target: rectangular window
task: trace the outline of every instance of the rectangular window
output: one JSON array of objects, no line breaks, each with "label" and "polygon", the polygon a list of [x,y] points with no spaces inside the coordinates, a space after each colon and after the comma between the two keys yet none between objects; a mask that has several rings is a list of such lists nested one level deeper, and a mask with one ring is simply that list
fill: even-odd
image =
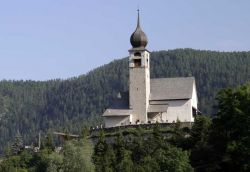
[{"label": "rectangular window", "polygon": [[137,67],[141,67],[141,59],[134,59],[134,66]]}]

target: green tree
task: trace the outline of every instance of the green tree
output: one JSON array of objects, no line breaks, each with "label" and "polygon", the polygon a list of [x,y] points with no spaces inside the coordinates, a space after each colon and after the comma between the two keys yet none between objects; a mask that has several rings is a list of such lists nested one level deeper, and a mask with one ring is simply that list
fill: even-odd
[{"label": "green tree", "polygon": [[187,141],[186,136],[188,133],[184,131],[184,128],[182,128],[180,120],[177,117],[177,120],[175,124],[174,125],[172,135],[170,139],[169,138],[169,142],[178,147],[185,149],[187,149]]},{"label": "green tree", "polygon": [[86,137],[90,135],[89,128],[87,126],[84,126],[81,133],[82,138],[88,138]]},{"label": "green tree", "polygon": [[19,154],[23,149],[24,148],[23,141],[22,137],[19,131],[17,131],[17,134],[13,143],[11,147],[12,153],[15,155]]},{"label": "green tree", "polygon": [[93,149],[94,149],[93,144],[91,140],[86,138],[84,138],[80,140],[80,145],[82,148],[82,152],[84,156],[83,159],[84,157],[85,170],[86,172],[90,172],[94,171],[94,165],[92,161]]},{"label": "green tree", "polygon": [[12,155],[12,151],[10,146],[8,144],[4,150],[4,154],[6,158],[10,157]]},{"label": "green tree", "polygon": [[121,162],[124,157],[125,149],[125,141],[123,136],[121,132],[119,132],[117,137],[116,138],[116,142],[114,146],[116,157],[116,162],[119,163]]},{"label": "green tree", "polygon": [[198,115],[200,116],[196,116],[194,124],[191,130],[190,137],[188,140],[189,144],[189,148],[191,152],[190,158],[192,166],[199,172],[199,171],[203,172],[204,171],[209,171],[209,170],[212,166],[211,162],[213,158],[211,158],[214,153],[211,147],[208,143],[208,141],[212,123],[210,118],[206,116],[202,115]]},{"label": "green tree", "polygon": [[27,169],[31,166],[32,154],[32,153],[27,150],[25,150],[21,152],[20,155],[20,159],[19,166],[23,168]]},{"label": "green tree", "polygon": [[61,172],[63,167],[63,156],[55,152],[52,152],[52,153],[48,155],[48,163],[47,172]]},{"label": "green tree", "polygon": [[86,160],[86,155],[84,151],[84,146],[82,142],[78,142],[74,140],[70,141],[67,141],[64,146],[63,151],[63,155],[64,155],[63,159],[63,163],[62,167],[63,171],[72,172],[90,172],[93,170],[91,169],[90,168],[88,163]]},{"label": "green tree", "polygon": [[192,145],[194,145],[198,142],[207,142],[210,129],[212,123],[210,118],[208,116],[202,115],[198,115],[197,117],[196,115],[195,121],[192,127],[190,135],[190,141]]},{"label": "green tree", "polygon": [[100,131],[100,133],[98,141],[94,149],[94,152],[92,158],[93,162],[95,166],[95,171],[98,172],[110,172],[114,171],[115,161],[115,154],[112,147],[106,143],[105,136],[103,131]]},{"label": "green tree", "polygon": [[163,149],[158,149],[156,153],[159,155],[156,157],[156,161],[159,163],[160,171],[167,171],[184,172],[189,172],[193,171],[193,169],[189,162],[189,155],[187,151],[182,151],[181,149],[166,143]]},{"label": "green tree", "polygon": [[213,120],[212,129],[209,141],[213,148],[216,153],[213,158],[214,158],[214,164],[218,168],[214,170],[227,171],[250,171],[250,113],[250,84],[246,84],[246,85],[235,88],[231,88],[225,89],[220,92],[218,96],[218,102],[219,112]]},{"label": "green tree", "polygon": [[119,162],[120,163],[116,165],[116,171],[123,172],[133,172],[134,166],[133,161],[131,159],[131,151],[127,150],[125,150],[124,152],[123,159]]},{"label": "green tree", "polygon": [[148,155],[146,156],[142,159],[142,161],[140,165],[142,168],[140,169],[139,167],[139,171],[141,170],[147,172],[158,172],[160,169],[159,162],[158,164],[157,159],[152,157],[153,156]]},{"label": "green tree", "polygon": [[128,172],[132,171],[133,163],[131,159],[131,151],[127,150],[126,147],[124,138],[121,132],[119,132],[117,138],[116,137],[116,142],[114,146],[115,153],[116,157],[116,163],[115,167],[116,171],[124,172]]},{"label": "green tree", "polygon": [[30,171],[40,172],[44,172],[47,171],[49,164],[49,158],[48,158],[50,153],[51,152],[46,149],[42,150],[40,152],[33,155],[31,162],[32,165],[31,166]]},{"label": "green tree", "polygon": [[153,147],[155,151],[157,148],[162,148],[164,144],[164,141],[163,136],[160,130],[160,126],[157,124],[156,124],[153,129],[153,138],[151,140],[153,141],[153,145],[151,145],[152,149]]},{"label": "green tree", "polygon": [[49,131],[46,136],[44,140],[42,146],[43,144],[42,148],[44,149],[48,149],[51,153],[54,149],[54,144],[53,135],[51,131]]},{"label": "green tree", "polygon": [[139,126],[136,130],[136,135],[134,137],[132,144],[129,145],[132,152],[132,160],[134,164],[139,164],[137,165],[141,164],[142,161],[144,157],[146,157],[148,154],[148,150],[145,149],[146,146],[143,135],[143,129],[140,127]]}]

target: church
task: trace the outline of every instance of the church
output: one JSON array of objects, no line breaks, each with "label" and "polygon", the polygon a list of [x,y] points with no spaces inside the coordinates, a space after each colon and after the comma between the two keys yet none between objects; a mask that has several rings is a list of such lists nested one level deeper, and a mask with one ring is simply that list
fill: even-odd
[{"label": "church", "polygon": [[105,127],[107,128],[119,126],[154,123],[172,123],[178,120],[181,122],[194,122],[194,117],[197,113],[197,107],[198,101],[195,81],[194,77],[161,78],[150,78],[150,53],[146,48],[148,41],[146,34],[143,31],[140,25],[140,21],[139,10],[138,13],[137,26],[130,38],[130,42],[132,47],[129,51],[129,92],[118,94],[117,98],[109,108],[105,110],[102,116],[104,119]]}]

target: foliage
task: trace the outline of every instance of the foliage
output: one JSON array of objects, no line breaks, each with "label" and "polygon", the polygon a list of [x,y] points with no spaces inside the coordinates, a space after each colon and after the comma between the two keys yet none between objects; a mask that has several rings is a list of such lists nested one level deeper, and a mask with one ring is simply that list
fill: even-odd
[{"label": "foliage", "polygon": [[23,142],[22,136],[21,136],[19,131],[18,131],[14,141],[11,147],[12,153],[12,154],[16,155],[19,154],[24,147]]},{"label": "foliage", "polygon": [[94,150],[93,157],[92,157],[94,165],[95,165],[95,171],[98,172],[109,172],[113,171],[113,167],[115,162],[115,155],[113,149],[106,143],[105,136],[103,131],[101,131],[100,134],[98,142],[95,147]]},{"label": "foliage", "polygon": [[[159,129],[159,126],[156,126],[153,131],[153,135],[147,138],[142,136],[143,129],[139,127],[137,133],[134,137],[132,143],[125,139],[121,132],[117,135],[114,143],[108,144],[105,139],[103,131],[102,133],[101,131],[98,142],[95,147],[95,151],[93,155],[93,161],[95,165],[97,171],[123,171],[130,172],[134,171],[143,172],[172,171],[189,172],[193,170],[193,169],[189,163],[189,154],[181,149],[169,144],[163,137]],[[115,153],[110,156],[110,152],[104,150],[111,146]],[[108,158],[109,163],[105,163]],[[113,165],[114,158],[116,163]]]},{"label": "foliage", "polygon": [[[140,127],[135,131],[131,129],[111,135],[110,137],[117,135],[116,141],[108,144],[112,147],[115,153],[115,158],[118,163],[114,166],[110,166],[111,171],[117,171],[117,169],[121,169],[119,164],[124,160],[128,161],[126,171],[193,171],[193,167],[196,172],[239,171],[250,171],[250,118],[249,114],[250,110],[250,82],[248,84],[234,88],[228,88],[220,91],[217,98],[218,102],[218,112],[212,119],[203,115],[196,116],[195,121],[190,131],[180,127],[182,126],[177,122],[175,126],[167,133],[156,124],[154,129],[149,132],[146,131]],[[107,144],[103,135],[101,141],[107,145]]]},{"label": "foliage", "polygon": [[52,151],[49,144],[48,147],[44,147],[38,152],[34,152],[31,150],[22,150],[18,155],[14,155],[4,158],[0,163],[0,171],[3,172],[21,171],[26,172],[26,171],[33,172],[68,172],[72,171],[83,172],[90,172],[94,171],[94,167],[91,161],[92,151],[92,147],[91,143],[87,140],[81,140],[77,141],[73,140],[71,141],[67,141],[63,146],[63,152],[58,152]]},{"label": "foliage", "polygon": [[83,146],[84,147],[82,142],[70,141],[72,142],[67,142],[64,146],[63,151],[63,155],[62,170],[66,172],[90,172],[91,170],[91,168],[88,163],[90,162],[86,161],[86,155],[83,150]]},{"label": "foliage", "polygon": [[250,113],[250,83],[236,88],[231,88],[225,89],[220,92],[218,96],[218,102],[219,111],[217,115],[213,120],[210,138],[209,142],[212,146],[214,150],[217,154],[214,157],[214,164],[220,169],[231,171],[250,171]]},{"label": "foliage", "polygon": [[210,118],[206,116],[196,116],[194,125],[193,125],[190,133],[190,137],[188,140],[189,145],[188,148],[191,152],[190,158],[192,166],[195,167],[196,171],[209,171],[210,166],[212,166],[210,162],[212,159],[212,154],[215,154],[208,143],[208,141],[212,123]]},{"label": "foliage", "polygon": [[37,153],[30,151],[21,149],[17,154],[10,155],[7,150],[7,156],[0,161],[0,171],[6,172],[19,171],[53,172],[84,171],[111,172],[115,171],[124,172],[160,172],[164,171],[177,172],[188,172],[195,171],[199,172],[236,171],[246,172],[250,170],[250,120],[249,116],[250,98],[250,83],[245,85],[234,88],[229,88],[221,90],[218,95],[218,112],[212,120],[206,116],[196,116],[195,121],[190,131],[181,127],[181,123],[177,123],[171,130],[167,130],[156,124],[153,129],[146,130],[141,127],[134,129],[128,129],[127,132],[123,131],[119,131],[110,135],[106,138],[105,132],[101,130],[98,140],[94,148],[85,136],[83,140],[75,141],[66,141],[63,147],[63,151],[59,153],[51,151],[51,144],[43,144],[46,146]]},{"label": "foliage", "polygon": [[53,136],[51,132],[48,132],[48,133],[44,139],[43,139],[41,144],[41,148],[43,148],[49,151],[53,151],[54,147],[54,143]]},{"label": "foliage", "polygon": [[[4,146],[14,138],[18,129],[26,143],[33,143],[39,132],[46,133],[50,129],[60,131],[65,131],[66,129],[71,133],[80,133],[82,130],[82,126],[91,126],[100,125],[101,121],[100,116],[104,109],[108,107],[119,91],[128,91],[128,59],[126,58],[120,60],[116,60],[108,64],[91,71],[85,75],[65,80],[53,80],[41,82],[39,81],[8,81],[4,80],[0,82],[0,153],[4,151]],[[194,76],[196,80],[199,100],[199,109],[205,114],[214,114],[217,112],[212,108],[216,103],[214,99],[219,89],[230,86],[234,86],[245,83],[250,77],[250,52],[224,52],[204,51],[188,49],[177,49],[175,50],[151,52],[151,77],[167,77]]]},{"label": "foliage", "polygon": [[63,167],[63,158],[65,158],[61,155],[55,152],[52,152],[52,153],[48,155],[48,162],[47,169],[45,169],[49,172],[62,172],[63,170],[62,171]]},{"label": "foliage", "polygon": [[224,89],[220,91],[217,98],[218,102],[218,107],[219,111],[212,120],[209,119],[203,116],[197,118],[195,123],[191,131],[190,143],[191,155],[190,159],[193,166],[197,171],[205,172],[222,171],[250,171],[250,116],[249,112],[250,102],[250,84],[246,84],[235,88],[230,88]]},{"label": "foliage", "polygon": [[[127,59],[117,60],[94,70],[83,76],[66,80],[53,80],[44,82],[26,81],[0,81],[0,154],[5,146],[5,157],[0,160],[0,171],[6,172],[17,171],[83,171],[93,171],[94,167],[91,162],[92,148],[93,152],[92,160],[97,171],[193,171],[191,164],[196,172],[231,171],[250,171],[250,115],[250,84],[234,88],[223,89],[219,94],[217,100],[213,100],[219,89],[244,83],[250,79],[250,52],[235,52],[229,53],[225,52],[201,51],[189,49],[178,49],[152,53],[151,68],[151,77],[172,77],[193,75],[196,79],[197,88],[201,111],[206,114],[214,114],[213,119],[198,115],[191,131],[182,129],[178,123],[172,130],[157,128],[146,130],[141,128],[135,129],[129,129],[118,134],[112,133],[109,137],[118,136],[114,141],[105,138],[104,133],[100,135],[99,140],[94,149],[87,140],[89,134],[87,128],[101,123],[100,115],[116,95],[118,91],[128,91],[128,67]],[[63,152],[59,153],[54,152],[54,142],[51,136],[53,130],[67,131],[82,133],[83,141],[69,141],[65,143]],[[32,151],[23,150],[24,144],[36,143],[35,138],[40,130],[44,133],[49,132],[48,137],[42,141],[42,149],[37,154]],[[218,105],[215,109],[213,105]],[[16,131],[20,131],[19,135]]]}]

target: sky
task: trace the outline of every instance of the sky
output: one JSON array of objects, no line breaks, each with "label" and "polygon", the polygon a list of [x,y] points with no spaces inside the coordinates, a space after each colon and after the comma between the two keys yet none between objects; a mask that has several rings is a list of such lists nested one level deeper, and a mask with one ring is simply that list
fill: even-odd
[{"label": "sky", "polygon": [[139,6],[141,19],[141,26],[148,38],[149,42],[147,48],[151,51],[166,50],[180,48],[189,48],[206,50],[227,51],[250,51],[250,0],[244,0],[158,0],[154,1],[146,0],[59,0],[0,0],[0,80],[34,80],[65,79],[85,74],[97,67],[104,65],[114,60],[128,56],[128,51],[131,47],[129,40],[130,36],[135,29],[137,16],[137,9]]}]

